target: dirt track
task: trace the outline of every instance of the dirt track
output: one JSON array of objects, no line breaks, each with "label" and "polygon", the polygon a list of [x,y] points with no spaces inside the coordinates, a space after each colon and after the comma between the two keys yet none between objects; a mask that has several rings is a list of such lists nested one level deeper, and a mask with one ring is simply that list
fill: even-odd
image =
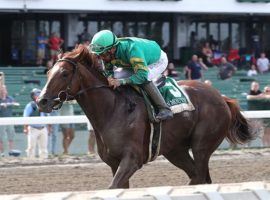
[{"label": "dirt track", "polygon": [[[103,163],[96,159],[84,157],[73,157],[66,159],[53,159],[44,163],[39,161],[33,162],[22,160],[16,160],[4,159],[0,160],[0,194],[34,193],[64,191],[94,190],[99,189],[106,189],[110,182],[112,176],[109,168]],[[265,149],[263,150],[249,150],[241,151],[219,152],[215,153],[210,162],[210,172],[212,177],[213,183],[222,183],[270,180],[270,150]],[[180,185],[185,185],[188,181],[186,174],[162,158],[156,161],[146,165],[133,176],[131,180],[131,187],[139,187],[162,186],[169,185],[173,186]]]}]

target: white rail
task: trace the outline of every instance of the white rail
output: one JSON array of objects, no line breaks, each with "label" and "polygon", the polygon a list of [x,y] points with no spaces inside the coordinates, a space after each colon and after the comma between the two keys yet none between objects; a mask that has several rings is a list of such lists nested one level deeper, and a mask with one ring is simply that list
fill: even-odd
[{"label": "white rail", "polygon": [[262,111],[261,110],[257,111],[243,111],[242,114],[247,118],[270,118],[270,110],[266,110]]},{"label": "white rail", "polygon": [[[88,123],[88,118],[84,115],[77,115],[75,116],[59,116],[39,117],[12,117],[0,118],[0,125],[16,125],[35,124],[60,124],[79,123]],[[250,118],[270,118],[270,111],[245,111],[241,113],[243,113],[245,117]]]},{"label": "white rail", "polygon": [[72,116],[57,116],[39,117],[12,117],[0,118],[0,125],[16,125],[35,124],[60,124],[79,123],[87,123],[88,121],[87,117],[84,115],[76,115]]},{"label": "white rail", "polygon": [[48,199],[63,200],[61,199],[70,200],[78,199],[83,200],[89,199],[102,200],[124,200],[128,199],[133,200],[133,199],[142,200],[189,200],[193,199],[200,200],[225,200],[229,199],[262,200],[270,200],[270,182],[246,182],[244,183],[216,184],[208,185],[182,186],[178,186],[170,187],[172,186],[157,187],[143,188],[123,189],[107,190],[67,192],[46,193],[32,194],[1,195],[0,194],[0,199],[14,200],[21,199]]}]

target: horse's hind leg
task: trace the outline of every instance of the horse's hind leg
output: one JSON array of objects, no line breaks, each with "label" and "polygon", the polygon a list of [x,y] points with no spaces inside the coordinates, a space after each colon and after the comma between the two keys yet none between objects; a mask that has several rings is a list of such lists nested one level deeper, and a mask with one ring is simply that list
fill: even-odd
[{"label": "horse's hind leg", "polygon": [[169,161],[177,167],[183,170],[184,170],[191,180],[196,176],[196,173],[194,161],[191,157],[189,153],[189,149],[187,148],[180,147],[168,153],[169,154],[164,155]]},{"label": "horse's hind leg", "polygon": [[226,131],[225,127],[218,128],[213,132],[211,129],[212,125],[205,126],[206,122],[200,122],[197,126],[195,132],[194,130],[192,145],[192,151],[196,169],[196,176],[191,180],[190,184],[199,184],[212,183],[209,170],[209,163],[210,157],[212,154],[222,141],[224,139],[225,133],[224,131],[219,131],[225,129]]},{"label": "horse's hind leg", "polygon": [[195,162],[196,170],[196,176],[194,176],[191,180],[190,185],[199,184],[203,184],[208,183],[208,184],[212,183],[211,176],[210,178],[209,166],[209,162],[210,156],[211,154],[206,153],[208,152],[202,152],[204,151],[198,152],[196,150],[195,154],[193,151],[193,154]]}]

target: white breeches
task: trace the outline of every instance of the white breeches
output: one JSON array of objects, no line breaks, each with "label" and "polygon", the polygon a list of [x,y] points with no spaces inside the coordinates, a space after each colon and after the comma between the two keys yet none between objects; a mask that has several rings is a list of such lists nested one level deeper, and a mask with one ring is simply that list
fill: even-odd
[{"label": "white breeches", "polygon": [[28,146],[26,151],[29,158],[34,158],[35,156],[36,147],[38,144],[39,152],[39,158],[48,158],[48,152],[47,148],[48,142],[48,132],[46,127],[45,127],[42,129],[37,129],[30,126],[28,126],[28,133],[27,137],[28,141]]},{"label": "white breeches", "polygon": [[161,51],[161,55],[159,60],[155,63],[148,65],[149,72],[148,76],[148,80],[151,81],[160,77],[160,76],[166,69],[168,64],[168,60],[167,55],[164,51]]}]

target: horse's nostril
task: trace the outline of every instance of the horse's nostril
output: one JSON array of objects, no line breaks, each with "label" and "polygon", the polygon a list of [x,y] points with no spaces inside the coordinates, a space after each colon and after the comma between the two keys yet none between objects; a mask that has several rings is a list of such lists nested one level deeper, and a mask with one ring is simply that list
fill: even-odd
[{"label": "horse's nostril", "polygon": [[38,104],[41,106],[43,106],[47,105],[48,100],[46,99],[43,99],[39,100]]}]

